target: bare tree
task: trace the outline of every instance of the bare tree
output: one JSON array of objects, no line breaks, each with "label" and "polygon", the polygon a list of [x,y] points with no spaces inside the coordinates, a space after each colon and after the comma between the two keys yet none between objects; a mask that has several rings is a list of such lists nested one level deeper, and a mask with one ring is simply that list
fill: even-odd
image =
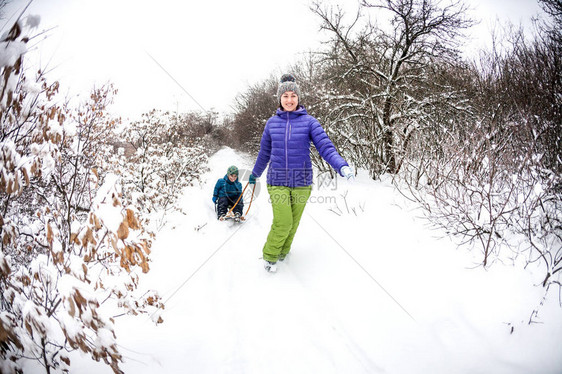
[{"label": "bare tree", "polygon": [[[322,28],[334,36],[328,43],[329,48],[324,54],[324,61],[332,71],[331,80],[338,82],[338,95],[333,99],[339,104],[333,108],[335,113],[347,112],[351,114],[343,121],[353,118],[355,132],[360,132],[357,142],[366,135],[371,149],[363,153],[383,164],[382,172],[397,173],[401,164],[400,158],[408,144],[408,139],[419,126],[429,121],[428,116],[438,103],[452,99],[445,87],[432,87],[428,77],[432,64],[443,64],[454,60],[462,30],[472,25],[471,21],[465,18],[466,7],[459,1],[442,8],[433,0],[388,0],[375,3],[362,1],[363,10],[374,9],[377,13],[390,15],[390,32],[368,20],[361,30],[354,31],[361,23],[361,17],[358,13],[348,26],[344,24],[344,13],[339,9],[329,9],[316,2],[311,9],[323,20]],[[372,174],[379,172],[372,169]]]},{"label": "bare tree", "polygon": [[230,143],[243,151],[257,154],[262,133],[266,122],[274,113],[276,106],[276,94],[278,79],[272,75],[262,82],[250,86],[244,93],[240,93],[236,99],[235,111],[236,112],[231,124]]},{"label": "bare tree", "polygon": [[559,46],[562,44],[562,0],[539,0],[539,3],[543,9],[550,17],[551,22],[546,24],[546,31],[552,39],[553,42]]}]

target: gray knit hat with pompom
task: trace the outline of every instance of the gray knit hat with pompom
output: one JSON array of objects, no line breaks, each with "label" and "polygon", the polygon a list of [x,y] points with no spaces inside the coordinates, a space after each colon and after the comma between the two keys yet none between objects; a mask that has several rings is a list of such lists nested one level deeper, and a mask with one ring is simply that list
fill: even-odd
[{"label": "gray knit hat with pompom", "polygon": [[300,100],[301,95],[300,90],[296,82],[296,80],[294,76],[290,74],[284,74],[281,78],[279,86],[278,85],[277,96],[278,100],[280,101],[282,95],[286,92],[291,91],[296,93]]}]

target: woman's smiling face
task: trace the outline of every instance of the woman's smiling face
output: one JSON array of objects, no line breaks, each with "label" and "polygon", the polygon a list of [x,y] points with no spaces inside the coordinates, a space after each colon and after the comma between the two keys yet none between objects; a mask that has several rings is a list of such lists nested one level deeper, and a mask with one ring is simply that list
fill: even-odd
[{"label": "woman's smiling face", "polygon": [[288,91],[282,94],[281,99],[280,98],[282,108],[286,111],[293,111],[297,108],[298,102],[298,97],[296,93],[292,91]]}]

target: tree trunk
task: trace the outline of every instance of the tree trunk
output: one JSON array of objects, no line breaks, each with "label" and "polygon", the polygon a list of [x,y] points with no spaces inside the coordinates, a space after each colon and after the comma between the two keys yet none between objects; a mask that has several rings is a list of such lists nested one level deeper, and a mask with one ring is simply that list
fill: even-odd
[{"label": "tree trunk", "polygon": [[384,132],[383,139],[386,165],[385,166],[385,171],[389,173],[394,174],[397,172],[396,167],[396,160],[394,152],[393,133],[391,128],[387,128]]},{"label": "tree trunk", "polygon": [[51,366],[48,361],[47,358],[47,348],[46,346],[47,344],[44,338],[43,337],[41,341],[42,347],[42,357],[45,368],[47,374],[50,374],[51,372]]},{"label": "tree trunk", "polygon": [[392,174],[396,173],[396,161],[394,153],[394,141],[392,124],[390,119],[392,103],[392,98],[389,93],[385,100],[383,111],[383,146],[385,166],[385,171]]}]

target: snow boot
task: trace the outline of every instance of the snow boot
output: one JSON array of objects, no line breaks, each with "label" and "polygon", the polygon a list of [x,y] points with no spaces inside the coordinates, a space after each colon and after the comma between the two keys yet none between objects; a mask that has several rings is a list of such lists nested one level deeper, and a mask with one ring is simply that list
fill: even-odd
[{"label": "snow boot", "polygon": [[264,261],[264,266],[265,270],[269,272],[270,273],[275,273],[277,270],[277,264],[276,262],[272,262],[265,260]]}]

